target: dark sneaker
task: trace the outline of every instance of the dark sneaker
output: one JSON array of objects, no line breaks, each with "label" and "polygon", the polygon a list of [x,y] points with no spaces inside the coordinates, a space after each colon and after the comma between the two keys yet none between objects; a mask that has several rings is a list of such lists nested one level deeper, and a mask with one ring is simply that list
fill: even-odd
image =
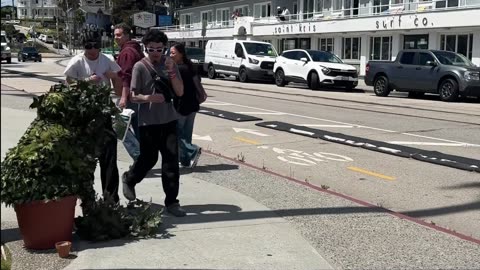
[{"label": "dark sneaker", "polygon": [[199,158],[201,154],[202,148],[199,148],[196,154],[192,160],[190,162],[189,168],[193,168],[197,165]]},{"label": "dark sneaker", "polygon": [[183,208],[182,209],[178,203],[176,203],[167,207],[167,212],[168,212],[174,216],[177,217],[182,217],[186,216],[186,212]]},{"label": "dark sneaker", "polygon": [[122,176],[123,189],[123,193],[126,199],[127,199],[130,201],[132,201],[136,199],[135,186],[135,184],[131,184],[127,182],[127,172],[124,172]]}]

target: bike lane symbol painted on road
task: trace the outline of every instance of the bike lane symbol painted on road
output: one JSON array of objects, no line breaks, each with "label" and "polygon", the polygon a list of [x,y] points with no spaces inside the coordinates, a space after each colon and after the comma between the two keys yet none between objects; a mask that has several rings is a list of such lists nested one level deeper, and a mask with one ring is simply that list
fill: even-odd
[{"label": "bike lane symbol painted on road", "polygon": [[[275,153],[280,154],[277,158],[282,161],[292,164],[304,166],[314,166],[320,163],[325,162],[331,161],[344,162],[351,162],[354,160],[349,157],[337,154],[324,152],[316,152],[312,154],[303,151],[291,149],[285,149],[274,147],[271,148]],[[258,149],[269,149],[269,146],[259,146]]]}]

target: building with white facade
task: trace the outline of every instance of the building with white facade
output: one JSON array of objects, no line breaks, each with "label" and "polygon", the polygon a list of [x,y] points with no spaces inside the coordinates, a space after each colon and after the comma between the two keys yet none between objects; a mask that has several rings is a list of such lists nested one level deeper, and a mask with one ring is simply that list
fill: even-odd
[{"label": "building with white facade", "polygon": [[57,4],[57,0],[17,0],[17,14],[18,19],[36,19],[53,20],[55,17],[62,16],[62,11]]},{"label": "building with white facade", "polygon": [[[416,48],[450,50],[463,54],[480,67],[480,0],[436,0],[432,1],[414,0],[275,0],[269,1],[237,0],[190,7],[177,10],[180,21],[180,25],[163,29],[171,40],[184,42],[189,46],[204,46],[209,39],[251,39],[271,42],[279,52],[294,48],[317,49],[333,52],[346,62],[359,68],[360,75],[364,75],[366,63],[372,60],[394,60],[399,50]],[[288,8],[290,15],[282,21],[277,15],[277,6]],[[238,9],[240,16],[231,16]]]}]

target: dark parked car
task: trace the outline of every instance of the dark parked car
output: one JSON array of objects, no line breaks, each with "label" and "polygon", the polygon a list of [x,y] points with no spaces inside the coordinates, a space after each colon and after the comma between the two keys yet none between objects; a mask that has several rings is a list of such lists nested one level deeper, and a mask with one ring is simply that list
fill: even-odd
[{"label": "dark parked car", "polygon": [[480,97],[480,68],[471,63],[467,58],[460,54],[448,51],[432,50],[404,50],[399,52],[395,61],[369,61],[366,68],[365,84],[374,86],[374,91],[377,96],[387,96],[394,89],[397,91],[409,92],[410,97],[420,96],[426,93],[438,93],[442,101],[454,101],[460,96],[473,96]]},{"label": "dark parked car", "polygon": [[42,57],[41,55],[35,47],[24,47],[18,52],[17,59],[18,57],[18,62],[24,62],[29,60],[33,60],[35,62],[40,62],[42,61]]},{"label": "dark parked car", "polygon": [[[206,73],[203,68],[205,57],[205,52],[203,49],[194,47],[187,47],[185,48],[187,56],[192,61],[194,68],[194,70],[196,70],[198,75],[202,75],[200,76],[206,75]],[[170,49],[166,50],[166,55],[170,55]]]}]

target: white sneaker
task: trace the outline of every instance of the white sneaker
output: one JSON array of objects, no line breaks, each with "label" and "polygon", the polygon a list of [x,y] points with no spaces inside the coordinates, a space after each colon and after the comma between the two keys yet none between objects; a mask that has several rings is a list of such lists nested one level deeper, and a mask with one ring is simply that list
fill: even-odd
[{"label": "white sneaker", "polygon": [[194,158],[191,160],[189,168],[193,168],[197,165],[199,158],[200,157],[202,148],[199,148]]}]

